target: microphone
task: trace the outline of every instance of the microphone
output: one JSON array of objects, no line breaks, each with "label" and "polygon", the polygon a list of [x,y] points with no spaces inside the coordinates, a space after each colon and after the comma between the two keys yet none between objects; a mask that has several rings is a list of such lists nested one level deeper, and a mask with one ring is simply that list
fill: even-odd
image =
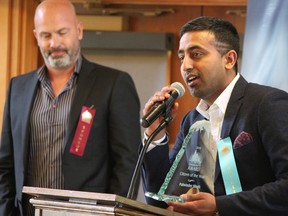
[{"label": "microphone", "polygon": [[170,97],[161,102],[155,104],[148,113],[146,113],[145,117],[144,115],[140,121],[142,127],[146,128],[150,126],[157,118],[166,113],[167,110],[171,109],[176,99],[181,97],[184,95],[185,91],[185,89],[183,85],[179,82],[175,82],[170,85],[174,87],[174,89],[171,93],[170,91]]}]

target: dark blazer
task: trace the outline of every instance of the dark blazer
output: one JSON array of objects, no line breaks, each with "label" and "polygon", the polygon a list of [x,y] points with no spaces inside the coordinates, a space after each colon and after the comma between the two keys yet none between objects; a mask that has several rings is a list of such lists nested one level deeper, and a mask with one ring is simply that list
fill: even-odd
[{"label": "dark blazer", "polygon": [[[217,207],[221,216],[271,215],[288,215],[288,132],[288,95],[286,92],[273,88],[255,84],[249,83],[241,76],[234,88],[225,113],[221,135],[221,139],[230,136],[233,143],[238,135],[242,132],[248,132],[251,136],[253,140],[240,147],[234,147],[233,151],[243,191],[235,194],[226,196],[224,185],[218,161],[216,163],[216,169],[214,187],[216,198]],[[170,152],[170,162],[167,156],[169,150],[167,146],[156,147],[152,151],[147,153],[144,162],[144,187],[145,191],[158,192],[172,161],[174,160],[190,127],[196,121],[204,119],[196,110],[191,110],[184,118],[181,124],[181,129],[173,149]],[[149,203],[165,207],[165,204],[146,199]]]},{"label": "dark blazer", "polygon": [[[131,78],[127,73],[92,63],[83,58],[82,66],[79,74],[77,87],[71,107],[69,120],[62,161],[62,168],[64,176],[65,185],[65,189],[95,192],[111,193],[126,196],[137,159],[139,142],[141,142],[141,137],[139,119],[140,102],[133,82]],[[22,189],[25,184],[25,180],[27,161],[29,150],[29,125],[30,113],[33,106],[36,91],[39,84],[36,71],[12,79],[8,91],[4,114],[0,153],[0,215],[17,215],[12,213],[14,206],[21,207],[22,197]],[[82,105],[89,107],[93,105],[96,110],[96,113],[88,139],[85,151],[82,157],[74,155],[69,152],[81,112]]]}]

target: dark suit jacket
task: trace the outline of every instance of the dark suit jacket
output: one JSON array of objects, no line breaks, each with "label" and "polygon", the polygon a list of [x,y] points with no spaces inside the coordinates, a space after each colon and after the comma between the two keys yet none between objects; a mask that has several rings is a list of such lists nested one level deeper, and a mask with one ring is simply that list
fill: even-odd
[{"label": "dark suit jacket", "polygon": [[[235,86],[227,107],[222,128],[221,138],[231,137],[232,143],[240,133],[244,131],[248,133],[253,137],[253,141],[233,150],[238,171],[243,191],[235,194],[226,196],[224,185],[218,161],[217,160],[214,187],[217,206],[221,216],[272,215],[288,215],[288,133],[288,93],[274,88],[249,83],[241,76]],[[168,156],[168,146],[157,147],[147,154],[144,163],[144,187],[145,191],[158,192],[172,161],[174,160],[190,127],[196,121],[204,119],[196,110],[191,110],[184,118],[181,124],[181,129],[179,133],[174,147],[170,152],[170,162]],[[166,206],[161,203],[147,199],[148,202],[155,205]]]},{"label": "dark suit jacket", "polygon": [[[139,119],[140,102],[133,82],[131,78],[127,73],[105,67],[89,62],[83,58],[82,66],[79,75],[77,89],[72,104],[65,142],[65,147],[62,160],[62,168],[64,176],[65,185],[65,189],[96,192],[113,193],[124,196],[126,196],[137,159],[139,142],[141,142],[141,137]],[[12,213],[13,205],[20,206],[22,199],[22,188],[25,183],[25,178],[27,163],[27,158],[29,151],[29,122],[30,114],[39,82],[37,78],[37,71],[32,72],[12,79],[8,91],[4,114],[0,153],[0,215],[17,215]],[[88,139],[85,151],[83,157],[77,156],[69,152],[81,112],[82,106],[92,106],[93,104],[96,109],[96,113]]]}]

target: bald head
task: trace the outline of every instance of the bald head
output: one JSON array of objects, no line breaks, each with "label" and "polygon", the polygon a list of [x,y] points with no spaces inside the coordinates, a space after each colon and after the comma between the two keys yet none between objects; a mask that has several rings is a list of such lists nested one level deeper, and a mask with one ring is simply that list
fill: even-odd
[{"label": "bald head", "polygon": [[34,19],[34,21],[35,29],[39,23],[40,22],[47,17],[53,18],[55,16],[61,17],[65,17],[71,19],[71,21],[74,20],[74,22],[77,22],[76,12],[74,7],[72,3],[68,0],[44,0],[44,1],[40,3],[36,9]]},{"label": "bald head", "polygon": [[34,24],[35,25],[34,34],[37,40],[38,44],[47,66],[52,66],[50,67],[57,68],[66,67],[74,64],[79,56],[80,52],[80,41],[83,36],[83,28],[82,23],[78,22],[74,6],[70,1],[66,0],[45,0],[40,4],[39,4],[35,11]]}]

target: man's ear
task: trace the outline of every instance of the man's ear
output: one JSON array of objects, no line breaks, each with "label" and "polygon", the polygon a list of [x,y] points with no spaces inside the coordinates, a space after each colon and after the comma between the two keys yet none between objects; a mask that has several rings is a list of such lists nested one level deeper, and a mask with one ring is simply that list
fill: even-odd
[{"label": "man's ear", "polygon": [[35,38],[37,39],[37,33],[35,29],[33,29],[33,33]]},{"label": "man's ear", "polygon": [[38,47],[39,46],[38,39],[37,31],[34,29],[33,28],[33,33],[36,40],[37,42]]},{"label": "man's ear", "polygon": [[82,40],[83,36],[83,29],[84,27],[82,22],[78,22],[77,26],[78,38],[80,40]]},{"label": "man's ear", "polygon": [[225,54],[226,65],[225,63],[226,70],[227,69],[232,69],[235,65],[237,61],[237,54],[235,50],[231,50],[229,51]]}]

